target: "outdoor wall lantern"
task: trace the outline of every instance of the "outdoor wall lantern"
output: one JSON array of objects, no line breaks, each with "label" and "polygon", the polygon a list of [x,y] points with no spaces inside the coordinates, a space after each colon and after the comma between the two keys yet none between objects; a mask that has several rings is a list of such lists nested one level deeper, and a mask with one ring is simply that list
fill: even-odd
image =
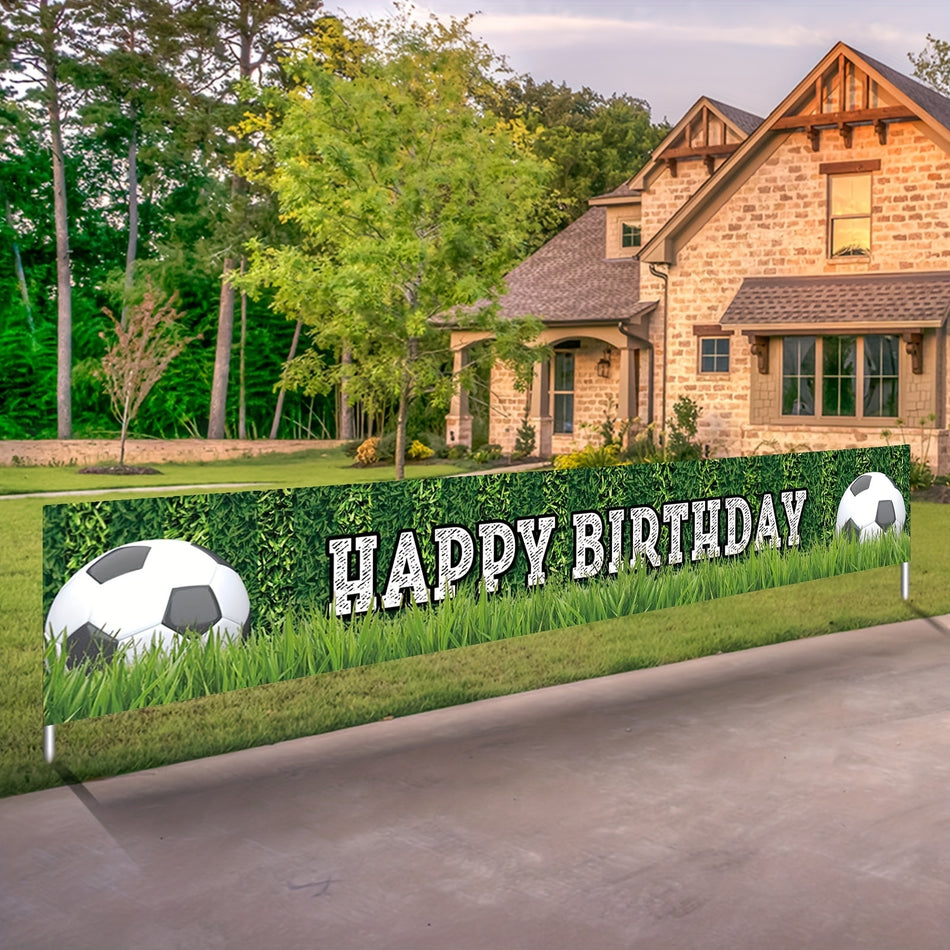
[{"label": "outdoor wall lantern", "polygon": [[610,377],[611,361],[611,348],[605,348],[603,357],[597,362],[596,370],[598,377],[606,379]]}]

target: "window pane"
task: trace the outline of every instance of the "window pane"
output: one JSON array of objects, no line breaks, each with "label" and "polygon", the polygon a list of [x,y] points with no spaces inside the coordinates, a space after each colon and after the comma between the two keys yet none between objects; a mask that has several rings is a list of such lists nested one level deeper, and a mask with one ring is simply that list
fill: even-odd
[{"label": "window pane", "polygon": [[822,363],[823,367],[822,414],[832,416],[855,416],[856,366],[856,337],[827,337],[822,340],[823,352]]},{"label": "window pane", "polygon": [[791,337],[783,339],[783,382],[782,409],[783,415],[815,415],[815,345],[816,341],[814,337]]},{"label": "window pane", "polygon": [[871,177],[869,173],[859,175],[834,175],[829,177],[830,197],[830,214],[835,217],[845,215],[871,215]]},{"label": "window pane", "polygon": [[572,391],[574,388],[574,353],[555,353],[555,363],[554,386],[554,391]]},{"label": "window pane", "polygon": [[700,341],[701,349],[701,372],[729,373],[729,338],[707,338]]},{"label": "window pane", "polygon": [[622,247],[637,247],[641,245],[641,229],[640,225],[622,224]]},{"label": "window pane", "polygon": [[554,433],[573,433],[573,394],[559,393],[554,395]]},{"label": "window pane", "polygon": [[837,256],[867,255],[870,251],[870,217],[865,218],[845,218],[833,220],[831,224],[831,256]]},{"label": "window pane", "polygon": [[882,336],[865,336],[864,343],[864,415],[869,416],[897,417],[898,413],[899,371],[899,338],[895,336]]}]

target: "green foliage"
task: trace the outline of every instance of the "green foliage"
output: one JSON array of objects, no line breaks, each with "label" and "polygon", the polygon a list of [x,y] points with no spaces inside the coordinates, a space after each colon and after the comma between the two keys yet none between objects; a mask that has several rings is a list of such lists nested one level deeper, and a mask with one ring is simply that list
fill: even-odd
[{"label": "green foliage", "polygon": [[[326,67],[334,52],[315,46],[285,63],[290,87],[266,90],[269,113],[247,123],[246,132],[262,141],[261,151],[246,158],[247,174],[275,191],[283,217],[300,232],[290,245],[254,245],[246,285],[254,292],[271,287],[276,310],[310,327],[311,349],[288,365],[283,380],[286,386],[337,386],[347,377],[347,397],[372,412],[398,401],[398,426],[405,433],[409,403],[420,396],[444,408],[459,380],[444,371],[451,358],[445,315],[454,312],[455,324],[491,332],[496,338],[494,357],[515,363],[526,382],[534,356],[524,345],[537,330],[536,321],[498,321],[486,301],[498,296],[502,276],[522,255],[546,176],[545,168],[526,151],[514,126],[476,108],[476,94],[489,80],[495,57],[468,34],[467,21],[418,25],[401,15],[389,22],[347,24],[344,30],[363,41],[346,74]],[[353,375],[342,359],[344,351],[352,357]]]},{"label": "green foliage", "polygon": [[702,458],[703,453],[702,445],[694,441],[698,430],[698,420],[702,410],[689,396],[682,396],[673,404],[673,416],[668,420],[664,447],[669,460],[680,461]]},{"label": "green foliage", "polygon": [[908,54],[908,58],[915,67],[913,75],[945,96],[950,96],[950,42],[936,37],[928,33],[926,46],[918,55]]},{"label": "green foliage", "polygon": [[506,118],[523,122],[530,137],[530,146],[535,155],[551,164],[554,169],[552,187],[544,204],[538,205],[538,215],[544,229],[545,239],[587,210],[589,198],[610,191],[632,177],[643,165],[670,128],[666,121],[655,125],[651,120],[649,104],[641,99],[619,93],[606,98],[586,87],[576,90],[549,80],[539,83],[529,76],[510,79],[493,87],[488,94],[488,107]]},{"label": "green foliage", "polygon": [[522,419],[516,435],[514,450],[511,457],[514,462],[529,456],[535,451],[536,443],[536,431],[534,426],[530,422],[527,409],[525,415]]},{"label": "green foliage", "polygon": [[554,469],[560,471],[587,468],[609,467],[619,465],[620,461],[618,449],[612,444],[597,446],[591,444],[577,451],[555,457],[553,464]]}]

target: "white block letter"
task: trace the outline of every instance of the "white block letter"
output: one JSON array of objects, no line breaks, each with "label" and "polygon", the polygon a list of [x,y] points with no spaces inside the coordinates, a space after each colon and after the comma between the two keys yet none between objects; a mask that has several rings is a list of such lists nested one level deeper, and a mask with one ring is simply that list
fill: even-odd
[{"label": "white block letter", "polygon": [[405,592],[411,592],[413,601],[416,605],[428,604],[428,589],[421,554],[415,532],[411,530],[402,530],[398,537],[387,581],[386,589],[382,597],[382,606],[388,610],[403,606]]},{"label": "white block letter", "polygon": [[580,512],[572,515],[572,522],[574,530],[574,543],[575,559],[571,577],[575,580],[590,578],[596,575],[603,566],[605,553],[602,541],[603,527],[600,516],[595,512]]},{"label": "white block letter", "polygon": [[[432,592],[433,601],[438,602],[454,596],[458,582],[472,570],[474,564],[475,550],[474,538],[466,528],[459,526],[440,526],[433,530],[433,540],[436,547],[436,585]],[[453,560],[453,550],[458,552],[458,558]]]},{"label": "white block letter", "polygon": [[553,531],[556,526],[556,518],[552,514],[535,518],[524,518],[516,521],[516,529],[521,537],[523,546],[529,562],[529,571],[526,577],[526,587],[544,586],[546,578],[544,571],[544,558],[550,543]]},{"label": "white block letter", "polygon": [[514,530],[508,523],[500,522],[485,522],[478,525],[478,534],[482,544],[481,555],[481,570],[486,592],[490,594],[498,590],[498,578],[509,570],[513,565],[516,553],[516,542]]},{"label": "white block letter", "polygon": [[[375,591],[375,552],[379,544],[379,536],[375,534],[330,538],[327,542],[327,551],[330,558],[331,595],[336,616],[347,617],[354,613],[363,614],[372,609]],[[356,577],[351,577],[349,566],[350,555],[355,552],[357,561]]]}]

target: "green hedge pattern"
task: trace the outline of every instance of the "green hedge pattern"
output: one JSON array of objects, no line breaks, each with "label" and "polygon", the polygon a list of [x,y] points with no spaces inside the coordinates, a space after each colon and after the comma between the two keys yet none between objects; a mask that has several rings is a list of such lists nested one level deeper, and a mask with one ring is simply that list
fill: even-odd
[{"label": "green hedge pattern", "polygon": [[[869,471],[884,471],[904,494],[909,519],[909,447],[889,446],[839,451],[702,460],[692,462],[559,471],[520,472],[346,486],[198,494],[51,505],[44,507],[43,582],[44,618],[59,588],[77,569],[113,547],[150,538],[178,538],[202,544],[230,562],[245,582],[251,600],[255,626],[276,629],[287,613],[320,607],[329,599],[329,563],[325,541],[330,537],[375,532],[380,534],[378,573],[383,574],[399,531],[413,528],[419,537],[428,573],[434,571],[431,531],[435,525],[461,524],[473,531],[478,522],[554,514],[559,522],[545,561],[550,575],[569,576],[573,557],[572,512],[648,504],[658,510],[666,502],[739,495],[753,501],[766,492],[777,493],[792,488],[807,488],[809,497],[800,527],[803,548],[830,543],[839,499],[854,477]],[[528,566],[520,544],[516,563],[505,579],[509,585],[520,583]],[[689,521],[683,525],[687,551],[692,539]]]}]

